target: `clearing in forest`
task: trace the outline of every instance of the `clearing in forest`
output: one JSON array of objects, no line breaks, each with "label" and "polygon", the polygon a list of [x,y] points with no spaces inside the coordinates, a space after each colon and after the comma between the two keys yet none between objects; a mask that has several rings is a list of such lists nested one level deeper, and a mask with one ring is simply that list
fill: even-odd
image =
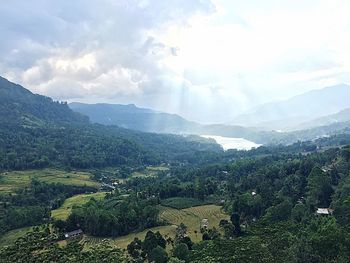
[{"label": "clearing in forest", "polygon": [[135,237],[143,240],[148,230],[150,230],[154,232],[159,231],[163,236],[175,238],[176,228],[179,224],[183,223],[188,227],[187,233],[193,242],[198,242],[202,240],[202,235],[200,232],[200,224],[202,219],[208,219],[209,224],[209,228],[218,227],[220,220],[225,219],[229,220],[229,216],[222,211],[222,207],[217,205],[204,205],[183,209],[177,209],[166,207],[161,207],[160,218],[168,222],[170,225],[156,227],[145,230],[141,232],[134,233],[113,239],[111,238],[99,238],[86,236],[82,239],[87,249],[94,247],[97,244],[104,241],[121,248],[126,248],[129,243],[133,241]]},{"label": "clearing in forest", "polygon": [[15,171],[0,173],[0,194],[5,193],[9,193],[13,192],[18,189],[29,187],[32,179],[36,179],[43,182],[50,183],[61,183],[67,185],[85,186],[84,185],[98,188],[99,184],[91,179],[91,174],[87,172],[68,172],[60,170],[52,169],[43,169],[39,170]]},{"label": "clearing in forest", "polygon": [[60,208],[51,211],[51,217],[55,219],[66,220],[70,214],[73,207],[76,206],[80,206],[88,202],[91,198],[95,198],[97,200],[101,200],[105,197],[106,193],[107,192],[99,192],[95,193],[87,194],[82,194],[76,195],[66,199]]}]

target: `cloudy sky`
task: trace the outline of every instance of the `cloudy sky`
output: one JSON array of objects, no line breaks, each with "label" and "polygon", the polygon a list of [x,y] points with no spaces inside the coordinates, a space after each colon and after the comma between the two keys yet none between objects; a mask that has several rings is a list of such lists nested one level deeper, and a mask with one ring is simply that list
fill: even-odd
[{"label": "cloudy sky", "polygon": [[0,75],[21,84],[36,93],[67,101],[129,103],[173,113],[178,113],[189,119],[204,122],[226,122],[236,115],[260,103],[289,97],[310,90],[341,83],[350,84],[350,0],[328,0],[265,0],[190,0],[58,0],[12,0],[1,3],[0,8]]}]

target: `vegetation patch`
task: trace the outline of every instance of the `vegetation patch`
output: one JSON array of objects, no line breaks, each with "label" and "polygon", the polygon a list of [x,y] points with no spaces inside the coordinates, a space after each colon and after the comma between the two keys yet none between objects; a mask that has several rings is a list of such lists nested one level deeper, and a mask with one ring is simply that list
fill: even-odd
[{"label": "vegetation patch", "polygon": [[4,247],[3,246],[12,244],[19,238],[24,236],[33,229],[31,228],[33,227],[24,227],[22,228],[16,229],[9,231],[0,237],[0,247]]},{"label": "vegetation patch", "polygon": [[155,232],[159,231],[162,235],[162,236],[171,237],[175,237],[176,227],[175,225],[168,225],[166,226],[161,226],[150,228],[140,232],[130,234],[116,238],[103,238],[88,236],[84,236],[83,240],[81,241],[84,245],[86,250],[87,249],[91,249],[98,245],[102,243],[107,243],[112,246],[115,246],[121,248],[126,249],[128,244],[130,244],[136,237],[140,239],[144,239],[148,231],[152,231]]},{"label": "vegetation patch", "polygon": [[203,206],[198,206],[179,210],[167,207],[163,207],[160,214],[161,218],[171,224],[177,226],[183,223],[187,226],[187,233],[193,242],[198,242],[202,240],[202,235],[200,232],[201,221],[204,219],[208,219],[208,228],[214,228],[212,227],[218,228],[219,226],[220,220],[224,219],[229,220],[229,216],[222,211],[222,207],[217,205],[201,205]]},{"label": "vegetation patch", "polygon": [[164,206],[173,208],[178,209],[183,209],[192,207],[197,206],[206,205],[212,203],[209,201],[202,201],[198,199],[194,198],[178,197],[174,197],[172,198],[168,198],[164,200],[162,200],[161,204]]},{"label": "vegetation patch", "polygon": [[41,170],[15,171],[2,173],[0,176],[0,194],[5,193],[10,193],[23,188],[29,187],[32,179],[35,179],[41,182],[52,183],[59,183],[67,185],[82,186],[99,187],[99,183],[96,182],[91,179],[91,174],[86,172],[68,172],[60,170],[52,169],[43,169]]},{"label": "vegetation patch", "polygon": [[102,238],[87,236],[86,235],[82,241],[85,245],[85,249],[89,249],[103,242],[107,242],[111,245],[125,249],[134,239],[136,237],[143,240],[145,238],[147,231],[160,232],[165,237],[175,238],[176,228],[183,222],[187,227],[187,233],[193,242],[198,242],[202,240],[202,235],[200,231],[200,224],[203,219],[208,219],[210,229],[214,227],[218,228],[220,220],[224,219],[229,220],[229,216],[223,212],[220,206],[214,205],[204,205],[180,210],[167,207],[161,207],[160,218],[168,222],[170,225],[161,226],[150,228],[140,232],[133,233],[116,238]]},{"label": "vegetation patch", "polygon": [[159,175],[159,173],[168,171],[169,169],[168,167],[164,166],[148,166],[144,169],[136,171],[131,174],[131,177],[136,178],[154,177],[158,175]]},{"label": "vegetation patch", "polygon": [[86,203],[93,198],[97,200],[101,200],[105,197],[106,193],[107,192],[96,192],[98,193],[86,194],[82,194],[76,195],[65,200],[61,207],[57,209],[51,211],[51,217],[57,220],[66,220],[70,214],[72,210],[73,207],[78,207]]}]

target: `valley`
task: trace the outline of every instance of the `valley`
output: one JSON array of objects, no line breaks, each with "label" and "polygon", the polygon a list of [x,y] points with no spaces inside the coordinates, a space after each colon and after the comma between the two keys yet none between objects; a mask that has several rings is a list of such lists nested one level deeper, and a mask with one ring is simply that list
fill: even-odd
[{"label": "valley", "polygon": [[350,263],[350,1],[340,0],[301,1],[149,0],[52,1],[42,0],[0,2],[0,263]]},{"label": "valley", "polygon": [[[113,262],[169,262],[178,260],[182,262],[229,262],[233,258],[239,258],[240,262],[305,262],[311,257],[324,259],[315,262],[329,262],[340,256],[345,263],[350,257],[347,250],[350,233],[348,229],[350,152],[350,134],[346,122],[288,132],[272,132],[236,126],[212,125],[201,126],[196,135],[185,134],[175,125],[176,135],[165,132],[152,133],[110,125],[92,123],[84,116],[72,111],[67,104],[54,102],[48,98],[33,94],[22,87],[3,80],[0,89],[2,104],[0,132],[0,262],[20,262],[28,255],[36,262],[65,262],[68,256],[72,262],[93,262],[96,258]],[[324,252],[325,240],[332,240],[326,246],[332,250]],[[327,216],[319,216],[317,211],[327,211]],[[203,135],[206,129],[217,135]],[[8,111],[4,103],[17,111]],[[16,97],[11,93],[16,89]],[[39,102],[41,110],[36,109]]]}]

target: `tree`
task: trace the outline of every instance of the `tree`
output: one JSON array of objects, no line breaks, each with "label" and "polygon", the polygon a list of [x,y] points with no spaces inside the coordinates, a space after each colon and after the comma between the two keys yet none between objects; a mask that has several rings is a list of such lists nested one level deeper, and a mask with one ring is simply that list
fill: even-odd
[{"label": "tree", "polygon": [[160,233],[158,230],[155,234],[156,240],[157,240],[157,244],[161,247],[165,249],[166,247],[167,242],[166,241]]},{"label": "tree", "polygon": [[234,234],[238,236],[240,235],[242,231],[241,232],[240,221],[240,217],[238,213],[232,213],[232,214],[230,218],[231,221],[234,227]]},{"label": "tree", "polygon": [[175,246],[172,252],[173,256],[174,257],[175,257],[186,262],[190,262],[189,261],[190,252],[187,245],[183,243],[180,243]]},{"label": "tree", "polygon": [[178,259],[178,258],[173,257],[169,259],[168,262],[169,263],[185,263],[185,261],[183,260]]},{"label": "tree", "polygon": [[328,207],[330,204],[333,191],[331,184],[331,178],[319,168],[315,167],[316,168],[313,168],[307,180],[307,190],[308,188],[307,196],[307,200],[310,206],[310,207],[317,206],[324,207]]},{"label": "tree", "polygon": [[166,252],[162,247],[158,246],[157,246],[149,253],[148,258],[149,262],[162,263],[166,263],[168,259],[168,256]]},{"label": "tree", "polygon": [[142,243],[142,248],[145,253],[148,254],[155,248],[158,246],[158,241],[156,236],[152,231],[148,231],[146,234],[144,241]]},{"label": "tree", "polygon": [[291,218],[296,222],[301,222],[303,218],[307,216],[308,215],[308,211],[307,207],[303,204],[301,203],[299,203],[295,205],[291,212]]},{"label": "tree", "polygon": [[139,259],[142,255],[142,244],[141,240],[139,240],[136,236],[133,241],[127,246],[127,250],[130,256],[131,256],[135,259]]},{"label": "tree", "polygon": [[266,213],[264,217],[264,220],[269,223],[274,222],[282,221],[287,220],[289,219],[291,215],[291,211],[293,207],[293,206],[290,200],[287,199],[278,204],[267,209]]}]

